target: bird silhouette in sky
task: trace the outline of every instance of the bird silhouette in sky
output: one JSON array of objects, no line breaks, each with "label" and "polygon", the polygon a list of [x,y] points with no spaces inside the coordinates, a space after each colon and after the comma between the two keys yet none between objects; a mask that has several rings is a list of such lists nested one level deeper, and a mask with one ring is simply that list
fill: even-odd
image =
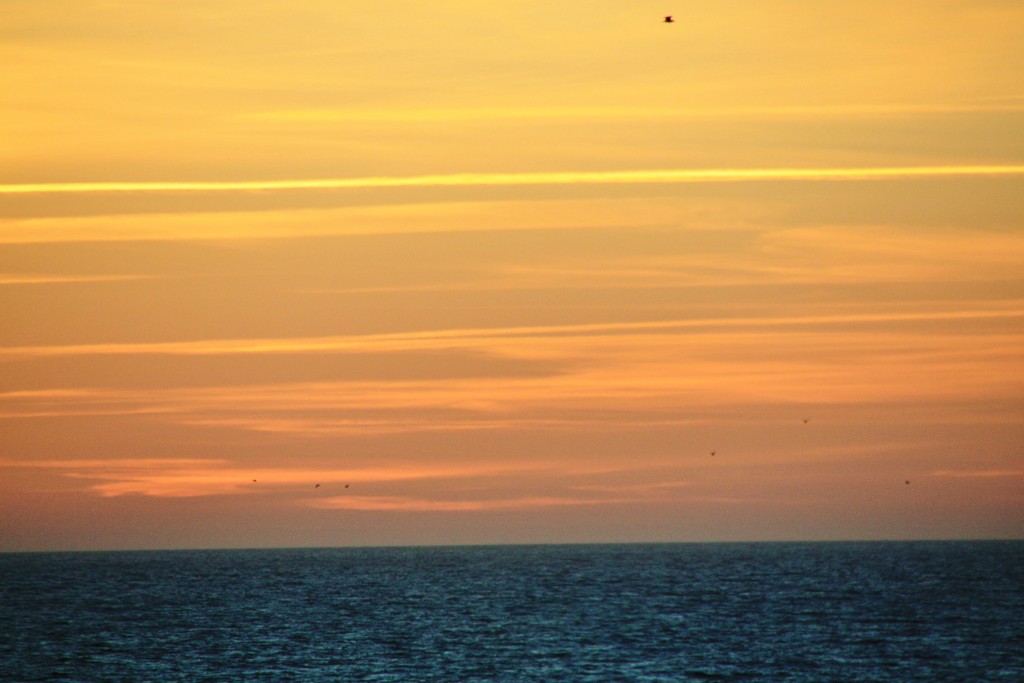
[{"label": "bird silhouette in sky", "polygon": [[803,418],[802,421],[805,425],[806,424],[808,423],[810,418]]},{"label": "bird silhouette in sky", "polygon": [[321,486],[319,485],[321,484],[317,483],[314,488],[318,488]]},{"label": "bird silhouette in sky", "polygon": [[711,451],[710,454],[711,456],[715,456],[716,455],[716,451]]},{"label": "bird silhouette in sky", "polygon": [[673,17],[670,15],[664,17],[664,23],[673,23],[674,21]]}]

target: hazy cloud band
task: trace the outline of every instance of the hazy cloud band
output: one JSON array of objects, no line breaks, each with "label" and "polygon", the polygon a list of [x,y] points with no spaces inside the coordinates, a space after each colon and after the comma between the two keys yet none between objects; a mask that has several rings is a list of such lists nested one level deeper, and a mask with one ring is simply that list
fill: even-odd
[{"label": "hazy cloud band", "polygon": [[420,187],[600,184],[704,183],[713,182],[864,180],[961,176],[1024,175],[1024,165],[972,165],[968,166],[928,166],[839,168],[691,169],[501,173],[464,173],[409,176],[280,180],[220,181],[88,182],[6,184],[0,185],[0,194],[141,192],[213,192]]},{"label": "hazy cloud band", "polygon": [[388,351],[430,348],[450,348],[490,339],[571,336],[668,331],[697,328],[780,327],[861,323],[986,319],[1011,319],[1024,317],[1024,310],[1014,308],[1003,310],[965,310],[922,312],[912,312],[752,318],[718,318],[691,320],[672,320],[510,327],[446,329],[333,337],[234,339],[129,343],[82,344],[75,345],[6,347],[0,350],[0,360],[37,357],[134,354],[159,355],[233,355],[311,352]]}]

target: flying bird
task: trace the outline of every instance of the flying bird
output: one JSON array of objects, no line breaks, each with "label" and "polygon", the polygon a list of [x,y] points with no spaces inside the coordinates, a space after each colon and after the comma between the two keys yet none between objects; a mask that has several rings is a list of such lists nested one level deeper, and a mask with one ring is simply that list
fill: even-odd
[{"label": "flying bird", "polygon": [[711,451],[710,455],[713,456],[717,455],[716,454],[716,451]]},{"label": "flying bird", "polygon": [[808,423],[810,418],[803,418],[802,421],[805,425],[806,424]]},{"label": "flying bird", "polygon": [[909,485],[910,483],[910,481],[909,480],[905,480],[905,485]]},{"label": "flying bird", "polygon": [[320,486],[319,482],[318,484],[316,484],[314,488],[319,488]]},{"label": "flying bird", "polygon": [[664,17],[664,23],[673,23],[674,21],[673,17],[670,15]]}]

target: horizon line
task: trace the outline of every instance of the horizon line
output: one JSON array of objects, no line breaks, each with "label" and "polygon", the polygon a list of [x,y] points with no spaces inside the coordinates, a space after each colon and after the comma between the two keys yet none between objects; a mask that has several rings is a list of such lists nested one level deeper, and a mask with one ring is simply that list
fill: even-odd
[{"label": "horizon line", "polygon": [[63,546],[58,548],[10,549],[0,548],[0,555],[107,553],[227,552],[312,550],[379,550],[421,548],[494,548],[514,546],[528,547],[547,546],[586,546],[715,545],[828,544],[910,544],[933,543],[953,544],[970,543],[1023,543],[1024,537],[987,535],[977,536],[930,536],[922,535],[909,537],[853,536],[847,538],[825,537],[784,538],[744,537],[734,538],[714,537],[702,540],[683,539],[627,540],[564,540],[554,541],[532,540],[516,541],[422,542],[370,544],[366,543],[319,545],[250,545],[228,546],[203,545],[191,546],[107,546],[69,549]]},{"label": "horizon line", "polygon": [[466,173],[279,180],[207,181],[121,181],[16,183],[0,184],[0,194],[159,192],[209,192],[430,187],[598,184],[654,184],[777,181],[838,181],[963,176],[1024,175],[1024,165],[938,165],[934,166],[909,166],[842,168],[779,168],[671,169],[649,170],[529,172],[515,173]]}]

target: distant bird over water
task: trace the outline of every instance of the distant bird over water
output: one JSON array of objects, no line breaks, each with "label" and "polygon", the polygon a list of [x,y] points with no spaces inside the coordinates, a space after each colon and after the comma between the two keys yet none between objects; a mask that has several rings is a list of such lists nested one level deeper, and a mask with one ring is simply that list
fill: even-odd
[{"label": "distant bird over water", "polygon": [[321,484],[317,483],[314,488],[318,488],[321,486],[319,485]]},{"label": "distant bird over water", "polygon": [[670,15],[664,17],[664,23],[674,23],[674,18]]}]

